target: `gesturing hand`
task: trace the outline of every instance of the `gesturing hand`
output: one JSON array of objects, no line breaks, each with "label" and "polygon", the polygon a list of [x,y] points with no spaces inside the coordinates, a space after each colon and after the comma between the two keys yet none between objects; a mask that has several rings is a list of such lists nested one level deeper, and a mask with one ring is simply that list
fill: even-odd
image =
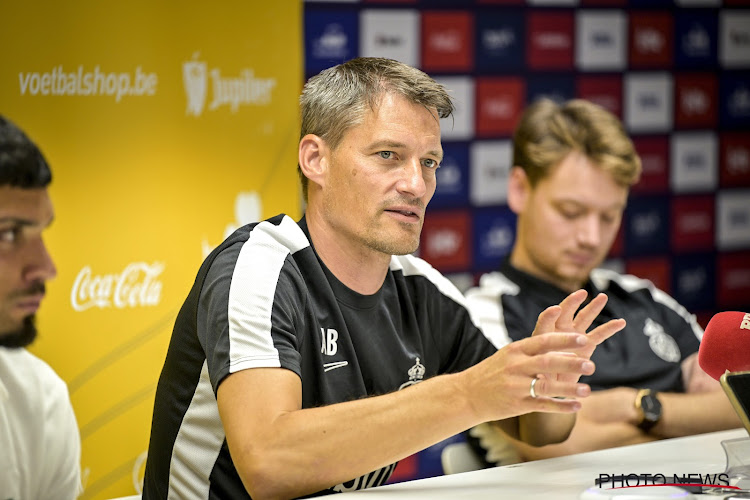
[{"label": "gesturing hand", "polygon": [[[559,305],[549,307],[539,315],[532,337],[552,332],[568,332],[585,333],[607,303],[608,297],[602,293],[598,295],[588,304],[576,313],[578,309],[587,297],[587,292],[582,289],[568,295]],[[594,329],[586,335],[588,341],[585,345],[566,351],[573,355],[589,359],[597,346],[625,327],[625,319],[614,319]],[[545,389],[549,387],[548,380],[555,380],[563,382],[577,382],[581,375],[557,373],[558,374],[545,373],[536,375],[539,379],[535,384],[534,390],[537,395],[555,396],[555,394],[546,394]]]}]

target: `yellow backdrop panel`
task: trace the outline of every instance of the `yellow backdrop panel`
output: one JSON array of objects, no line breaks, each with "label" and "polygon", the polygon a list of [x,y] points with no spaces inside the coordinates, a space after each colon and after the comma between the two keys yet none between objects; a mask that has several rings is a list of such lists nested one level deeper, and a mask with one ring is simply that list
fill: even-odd
[{"label": "yellow backdrop panel", "polygon": [[57,215],[46,241],[59,269],[39,315],[40,337],[31,349],[50,363],[68,383],[81,431],[85,490],[82,499],[105,498],[139,492],[147,446],[155,388],[175,318],[205,254],[237,226],[284,212],[298,218],[300,210],[296,172],[298,121],[297,99],[302,83],[301,3],[293,0],[278,2],[225,1],[220,3],[135,1],[115,3],[91,1],[67,2],[5,2],[0,44],[4,48],[0,80],[0,112],[17,122],[39,144],[52,166],[54,179],[50,190]]}]

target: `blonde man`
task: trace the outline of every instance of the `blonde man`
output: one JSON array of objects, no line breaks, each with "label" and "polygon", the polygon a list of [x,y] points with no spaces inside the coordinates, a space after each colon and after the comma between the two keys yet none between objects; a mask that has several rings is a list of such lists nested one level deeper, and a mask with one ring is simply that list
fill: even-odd
[{"label": "blonde man", "polygon": [[604,292],[610,299],[593,324],[597,325],[617,316],[628,323],[622,332],[606,341],[592,357],[598,367],[595,374],[581,378],[596,391],[585,402],[570,436],[565,442],[535,449],[513,439],[508,449],[490,424],[471,429],[492,463],[543,458],[736,427],[740,425],[718,383],[702,371],[696,361],[702,330],[690,312],[646,280],[598,268],[607,255],[616,236],[626,206],[629,188],[639,180],[641,169],[640,160],[620,121],[605,109],[582,99],[559,104],[544,98],[527,108],[515,132],[513,160],[508,189],[508,205],[518,215],[515,244],[499,271],[482,276],[479,287],[467,291],[467,303],[487,336],[517,341],[527,337],[536,315],[577,289],[585,288],[590,299]]}]

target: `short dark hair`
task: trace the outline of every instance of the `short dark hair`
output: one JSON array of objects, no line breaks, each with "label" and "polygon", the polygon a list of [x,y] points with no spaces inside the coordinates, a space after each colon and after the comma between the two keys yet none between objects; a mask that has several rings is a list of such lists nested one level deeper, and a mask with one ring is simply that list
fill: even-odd
[{"label": "short dark hair", "polygon": [[7,185],[25,189],[46,187],[52,181],[52,174],[48,164],[42,153],[33,141],[18,127],[4,116],[0,115],[0,185]]},{"label": "short dark hair", "polygon": [[[300,97],[301,117],[300,139],[308,134],[314,134],[324,139],[331,149],[335,149],[350,128],[362,122],[368,109],[375,110],[383,96],[390,93],[402,96],[411,102],[428,108],[435,108],[439,118],[448,118],[454,111],[454,104],[448,91],[423,71],[392,59],[372,57],[359,57],[322,71],[308,80]],[[308,181],[298,167],[304,198],[306,202]]]}]

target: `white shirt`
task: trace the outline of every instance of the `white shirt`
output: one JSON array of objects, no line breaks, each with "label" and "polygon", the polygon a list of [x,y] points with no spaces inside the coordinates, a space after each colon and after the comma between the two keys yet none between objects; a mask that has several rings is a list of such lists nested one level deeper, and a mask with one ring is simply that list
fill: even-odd
[{"label": "white shirt", "polygon": [[5,500],[61,499],[67,500],[76,498],[80,491],[80,435],[65,383],[50,366],[23,348],[13,349],[0,347],[0,499]]}]

